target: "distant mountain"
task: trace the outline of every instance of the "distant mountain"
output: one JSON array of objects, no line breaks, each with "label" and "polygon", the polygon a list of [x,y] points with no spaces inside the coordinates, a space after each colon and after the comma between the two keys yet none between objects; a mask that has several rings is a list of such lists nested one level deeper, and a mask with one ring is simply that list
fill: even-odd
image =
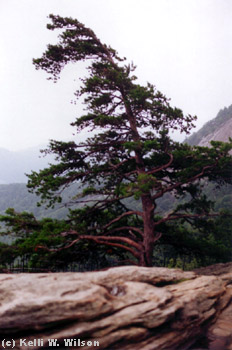
[{"label": "distant mountain", "polygon": [[[10,208],[14,208],[16,212],[22,212],[24,211],[32,213],[39,219],[46,217],[49,217],[58,219],[62,219],[66,217],[68,213],[68,208],[62,204],[57,204],[51,208],[46,208],[46,205],[37,206],[37,202],[41,199],[37,195],[28,192],[26,184],[22,183],[16,183],[10,184],[0,185],[0,215],[4,214],[6,209]],[[78,184],[74,184],[69,188],[65,189],[62,196],[65,203],[72,202],[72,197],[76,195],[79,191],[78,188]],[[81,205],[78,205],[78,203],[73,206],[76,208]]]},{"label": "distant mountain", "polygon": [[220,110],[216,117],[208,122],[198,131],[193,134],[189,137],[184,141],[191,145],[209,146],[210,141],[222,141],[227,142],[230,136],[232,139],[232,105],[227,108]]},{"label": "distant mountain", "polygon": [[[229,138],[232,138],[232,105],[227,108],[220,110],[216,117],[205,124],[199,131],[194,133],[188,138],[183,142],[185,142],[191,145],[206,146],[210,146],[210,141],[220,141],[227,142]],[[220,209],[227,209],[232,211],[232,185],[225,185],[219,188],[215,189],[215,186],[211,183],[207,183],[205,188],[205,192],[208,197],[215,202],[215,210],[220,212]]]},{"label": "distant mountain", "polygon": [[44,157],[40,152],[40,148],[47,148],[45,147],[41,147],[37,146],[39,147],[25,149],[25,150],[15,152],[7,150],[3,148],[0,148],[0,162],[1,166],[0,177],[0,184],[21,183],[26,183],[27,181],[26,173],[31,173],[32,170],[37,171],[46,167],[50,161],[51,163],[53,159],[51,156]]}]

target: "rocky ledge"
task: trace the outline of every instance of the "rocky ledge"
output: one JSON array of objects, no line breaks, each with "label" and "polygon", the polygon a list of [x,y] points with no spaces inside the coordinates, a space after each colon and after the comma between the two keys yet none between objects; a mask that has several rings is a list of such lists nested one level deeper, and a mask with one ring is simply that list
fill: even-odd
[{"label": "rocky ledge", "polygon": [[130,266],[113,268],[103,271],[87,273],[78,273],[0,274],[0,344],[6,348],[14,345],[14,349],[41,349],[62,347],[71,349],[144,350],[184,350],[189,349],[232,350],[232,263],[215,265],[211,267],[190,272],[163,268],[147,268]]}]

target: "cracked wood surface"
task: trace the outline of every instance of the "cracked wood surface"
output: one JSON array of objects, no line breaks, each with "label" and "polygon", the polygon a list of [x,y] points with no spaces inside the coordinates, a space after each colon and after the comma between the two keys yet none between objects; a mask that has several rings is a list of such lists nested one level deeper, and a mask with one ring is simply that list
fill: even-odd
[{"label": "cracked wood surface", "polygon": [[[83,273],[59,273],[19,274],[15,275],[5,274],[0,275],[0,339],[16,339],[15,349],[29,349],[18,341],[25,338],[28,340],[43,339],[43,346],[36,344],[33,349],[45,348],[51,338],[57,339],[61,345],[64,339],[77,339],[95,341],[99,341],[100,349],[139,350],[181,350],[188,349],[216,317],[220,317],[219,308],[225,308],[232,299],[225,286],[230,282],[216,276],[200,276],[196,273],[162,268],[150,268],[130,266],[113,268],[103,271]],[[82,346],[81,349],[96,349],[96,347]]]}]

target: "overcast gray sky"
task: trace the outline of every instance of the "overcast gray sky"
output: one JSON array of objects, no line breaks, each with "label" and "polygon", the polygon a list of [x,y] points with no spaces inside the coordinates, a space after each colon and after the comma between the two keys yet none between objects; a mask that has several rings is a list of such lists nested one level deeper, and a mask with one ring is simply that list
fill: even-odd
[{"label": "overcast gray sky", "polygon": [[83,69],[73,65],[63,71],[61,80],[56,84],[46,80],[46,73],[35,70],[31,59],[40,57],[48,43],[56,43],[57,33],[46,30],[47,17],[50,13],[76,18],[87,26],[93,29],[100,39],[118,51],[121,56],[125,56],[137,65],[136,73],[141,83],[152,82],[162,92],[171,98],[171,104],[180,108],[186,113],[198,116],[197,128],[201,127],[207,120],[214,118],[219,110],[232,104],[232,0],[0,0],[0,125],[0,146],[13,151],[42,144],[47,144],[49,139],[68,140],[72,138],[73,128],[69,125],[81,112],[77,105],[70,104],[77,82],[73,81]]}]

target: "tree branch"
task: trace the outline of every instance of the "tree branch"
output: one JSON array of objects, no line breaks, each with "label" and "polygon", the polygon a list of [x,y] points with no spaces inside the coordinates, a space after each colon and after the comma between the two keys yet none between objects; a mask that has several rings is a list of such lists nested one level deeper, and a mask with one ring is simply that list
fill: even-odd
[{"label": "tree branch", "polygon": [[62,232],[61,235],[62,236],[64,237],[70,235],[78,235],[80,239],[90,239],[97,240],[95,239],[106,241],[118,241],[126,243],[132,246],[138,250],[139,251],[141,251],[142,247],[141,244],[135,242],[131,239],[126,237],[116,236],[109,236],[99,235],[95,236],[89,235],[79,235],[77,231],[73,230],[69,230],[71,231]]},{"label": "tree branch", "polygon": [[221,215],[216,213],[214,214],[205,213],[201,214],[178,214],[174,215],[174,213],[172,213],[165,217],[154,223],[155,227],[156,226],[164,222],[168,221],[175,220],[183,218],[198,218],[206,216],[209,217],[215,217]]},{"label": "tree branch", "polygon": [[193,182],[198,179],[205,174],[205,171],[209,169],[213,168],[217,165],[218,161],[211,165],[203,167],[202,171],[196,175],[187,180],[183,182],[179,182],[164,189],[163,189],[158,193],[153,196],[152,197],[153,201],[154,200],[163,196],[164,193],[169,192],[183,185]]},{"label": "tree branch", "polygon": [[[64,250],[62,249],[67,249],[71,247],[82,239],[91,240],[99,244],[101,244],[121,248],[130,252],[134,257],[139,258],[140,256],[139,251],[141,251],[142,247],[136,243],[129,239],[124,237],[112,237],[98,236],[84,235],[80,235],[79,237],[66,246],[61,248],[53,249],[51,249],[47,247],[38,245],[35,249],[43,249],[52,252],[56,252]],[[119,241],[132,245],[136,250],[122,244],[113,242],[115,239],[116,242]],[[70,233],[69,232],[63,233],[63,235],[70,234],[75,234],[74,231]],[[76,234],[78,234],[77,231]]]},{"label": "tree branch", "polygon": [[134,231],[139,233],[142,238],[143,236],[143,231],[138,228],[131,226],[121,226],[120,228],[116,228],[107,232],[107,234],[111,234],[111,233],[123,230],[129,230]]},{"label": "tree branch", "polygon": [[114,223],[117,222],[123,218],[123,217],[136,214],[137,215],[143,217],[143,213],[139,211],[129,211],[127,212],[122,214],[118,217],[115,219],[114,219],[102,228],[104,229],[108,228],[110,226]]},{"label": "tree branch", "polygon": [[157,167],[146,173],[148,174],[149,174],[149,175],[160,171],[167,168],[172,164],[173,160],[173,158],[174,158],[172,154],[168,154],[170,158],[169,162],[159,167]]}]

